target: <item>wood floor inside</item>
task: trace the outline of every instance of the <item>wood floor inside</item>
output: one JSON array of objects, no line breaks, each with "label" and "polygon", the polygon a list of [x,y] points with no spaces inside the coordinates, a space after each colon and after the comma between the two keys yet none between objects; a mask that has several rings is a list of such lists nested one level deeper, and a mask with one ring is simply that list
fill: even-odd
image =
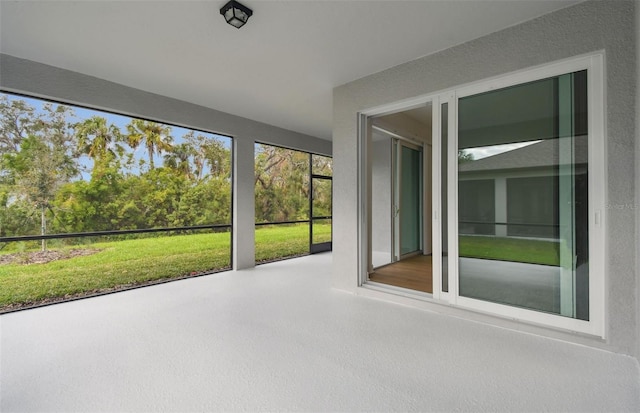
[{"label": "wood floor inside", "polygon": [[418,255],[376,269],[368,278],[372,281],[429,293],[433,293],[432,280],[432,256]]}]

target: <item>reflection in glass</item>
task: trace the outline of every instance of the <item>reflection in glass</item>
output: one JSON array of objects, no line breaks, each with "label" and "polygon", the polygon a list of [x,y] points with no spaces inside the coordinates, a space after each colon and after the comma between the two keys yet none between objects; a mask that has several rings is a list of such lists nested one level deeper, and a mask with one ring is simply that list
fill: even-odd
[{"label": "reflection in glass", "polygon": [[459,293],[463,296],[581,319],[588,320],[588,213],[587,110],[586,72],[582,71],[459,99],[458,171],[459,267]]},{"label": "reflection in glass", "polygon": [[495,204],[494,179],[475,179],[471,180],[460,181],[458,186],[459,200],[459,234],[495,235]]}]

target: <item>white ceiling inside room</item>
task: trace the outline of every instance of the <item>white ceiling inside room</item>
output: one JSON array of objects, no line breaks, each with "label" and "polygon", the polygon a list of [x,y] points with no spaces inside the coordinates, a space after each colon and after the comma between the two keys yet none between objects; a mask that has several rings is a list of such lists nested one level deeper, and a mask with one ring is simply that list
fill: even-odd
[{"label": "white ceiling inside room", "polygon": [[255,11],[247,25],[238,30],[226,24],[218,10],[227,0],[213,1],[18,1],[0,0],[0,52],[74,71],[326,139],[331,139],[332,119],[332,89],[337,86],[573,4],[576,0],[448,1],[271,1],[247,0],[241,2]]}]

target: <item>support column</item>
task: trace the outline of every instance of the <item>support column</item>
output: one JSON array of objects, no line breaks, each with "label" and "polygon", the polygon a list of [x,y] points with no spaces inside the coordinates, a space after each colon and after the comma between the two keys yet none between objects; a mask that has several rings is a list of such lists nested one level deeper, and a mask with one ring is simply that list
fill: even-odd
[{"label": "support column", "polygon": [[255,143],[253,139],[242,139],[234,138],[234,158],[233,207],[233,226],[234,230],[232,243],[233,247],[233,270],[251,268],[255,266],[255,221],[254,172],[255,165],[254,158],[254,147]]},{"label": "support column", "polygon": [[507,214],[507,187],[506,178],[502,177],[499,177],[494,179],[495,213],[495,234],[498,237],[506,237],[508,233],[506,224],[508,215]]}]

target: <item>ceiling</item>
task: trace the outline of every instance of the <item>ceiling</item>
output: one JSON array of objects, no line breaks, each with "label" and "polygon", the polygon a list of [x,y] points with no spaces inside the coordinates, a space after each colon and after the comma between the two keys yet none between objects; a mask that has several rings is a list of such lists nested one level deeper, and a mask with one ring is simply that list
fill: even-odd
[{"label": "ceiling", "polygon": [[67,69],[155,93],[179,99],[325,139],[331,139],[332,121],[332,89],[337,86],[536,17],[578,2],[557,0],[465,1],[242,1],[255,12],[246,26],[238,30],[226,24],[218,10],[227,1],[16,1],[0,0],[0,52]]}]

